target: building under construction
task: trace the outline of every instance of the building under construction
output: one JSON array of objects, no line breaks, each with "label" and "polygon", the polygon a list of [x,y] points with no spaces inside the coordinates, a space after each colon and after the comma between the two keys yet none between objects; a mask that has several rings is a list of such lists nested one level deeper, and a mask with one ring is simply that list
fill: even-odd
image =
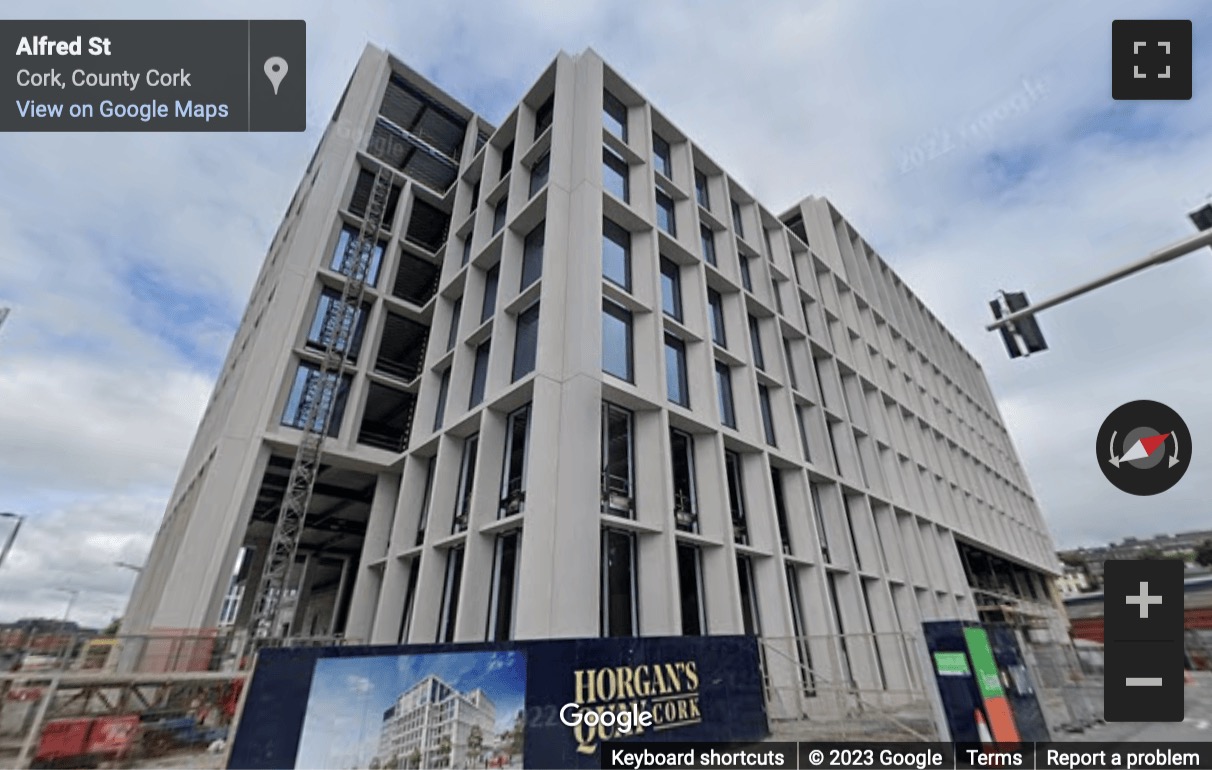
[{"label": "building under construction", "polygon": [[124,632],[225,626],[258,637],[351,637],[372,643],[447,642],[568,637],[745,633],[794,640],[786,673],[811,693],[817,676],[863,688],[896,688],[914,676],[907,647],[885,642],[937,618],[1004,619],[1057,636],[1063,628],[1050,581],[1058,570],[1053,545],[980,366],[828,200],[809,197],[783,213],[771,212],[593,52],[559,55],[498,126],[490,124],[382,50],[366,48],[271,246],[124,620]]}]

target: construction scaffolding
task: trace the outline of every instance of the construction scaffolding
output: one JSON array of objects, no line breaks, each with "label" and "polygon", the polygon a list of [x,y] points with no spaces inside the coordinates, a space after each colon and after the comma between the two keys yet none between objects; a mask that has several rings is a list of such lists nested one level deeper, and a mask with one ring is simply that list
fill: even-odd
[{"label": "construction scaffolding", "polygon": [[279,617],[288,575],[295,561],[320,466],[324,442],[348,365],[348,354],[363,303],[369,267],[382,229],[394,176],[386,166],[379,165],[357,237],[349,240],[340,271],[344,278],[340,299],[329,304],[324,320],[323,338],[326,343],[318,375],[308,378],[300,407],[302,433],[274,529],[255,601],[251,628],[256,641],[289,635],[293,618],[282,621]]}]

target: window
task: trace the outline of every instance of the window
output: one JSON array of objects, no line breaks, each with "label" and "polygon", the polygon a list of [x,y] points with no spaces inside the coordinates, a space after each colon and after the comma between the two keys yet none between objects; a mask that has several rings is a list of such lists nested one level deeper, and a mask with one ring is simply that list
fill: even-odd
[{"label": "window", "polygon": [[486,322],[495,312],[498,286],[499,282],[499,263],[487,271],[485,277],[485,286],[482,300],[481,323]]},{"label": "window", "polygon": [[741,544],[748,544],[747,522],[745,512],[744,493],[741,459],[737,453],[729,450],[725,450],[725,465],[729,507],[732,523],[734,542]]},{"label": "window", "polygon": [[536,109],[534,139],[538,139],[545,130],[552,125],[554,112],[554,94],[552,94]]},{"label": "window", "polygon": [[849,496],[843,493],[842,498],[844,516],[846,521],[850,542],[850,548],[855,567],[860,570],[864,568],[855,533],[852,513],[849,500]]},{"label": "window", "polygon": [[508,197],[503,197],[496,205],[494,209],[492,234],[495,236],[502,228],[505,225],[508,202]]},{"label": "window", "polygon": [[539,306],[537,303],[518,315],[516,327],[514,356],[513,360],[511,381],[515,381],[535,370],[536,362],[538,326],[539,318]]},{"label": "window", "polygon": [[603,147],[603,184],[606,190],[619,199],[625,202],[629,202],[629,167],[625,160],[607,147]]},{"label": "window", "polygon": [[446,405],[448,393],[450,377],[450,370],[448,367],[442,374],[440,382],[436,406],[433,426],[433,430],[436,431],[442,427]]},{"label": "window", "polygon": [[788,529],[786,507],[784,498],[783,479],[781,469],[771,467],[771,477],[774,497],[777,526],[783,553],[792,554]]},{"label": "window", "polygon": [[632,412],[604,401],[602,409],[602,512],[630,517],[634,517],[633,492],[634,475],[633,470],[633,442],[632,438],[633,418]]},{"label": "window", "polygon": [[689,407],[689,399],[684,341],[666,333],[665,338],[665,354],[667,389],[667,396],[670,401],[685,407]]},{"label": "window", "polygon": [[669,196],[658,190],[656,193],[657,221],[658,227],[666,232],[671,236],[676,237],[676,224],[674,212],[674,202]]},{"label": "window", "polygon": [[520,290],[524,290],[540,278],[542,270],[543,256],[545,244],[545,221],[540,223],[528,233],[524,240]]},{"label": "window", "polygon": [[805,413],[803,407],[797,403],[795,408],[798,428],[799,430],[804,457],[807,462],[812,462],[812,460],[807,433],[807,429]]},{"label": "window", "polygon": [[682,629],[682,634],[686,636],[700,636],[706,632],[700,554],[698,548],[688,544],[681,543],[677,544],[677,558]]},{"label": "window", "polygon": [[603,243],[602,256],[604,277],[624,289],[630,291],[631,270],[630,258],[631,236],[630,232],[611,221],[603,219]]},{"label": "window", "polygon": [[769,393],[767,386],[763,384],[758,384],[759,404],[764,430],[766,443],[772,446],[777,446]]},{"label": "window", "polygon": [[765,371],[765,363],[761,340],[759,323],[754,316],[748,315],[748,322],[750,339],[753,355],[754,365],[760,370]]},{"label": "window", "polygon": [[524,511],[527,462],[528,458],[528,435],[530,416],[530,407],[528,405],[508,415],[506,427],[506,441],[498,518]]},{"label": "window", "polygon": [[752,279],[750,268],[750,258],[743,254],[739,256],[739,263],[743,289],[753,292]]},{"label": "window", "polygon": [[715,239],[714,232],[706,225],[700,225],[701,248],[703,257],[706,262],[713,266],[717,266],[717,258],[715,246]]},{"label": "window", "polygon": [[[326,392],[320,381],[322,376],[318,366],[314,364],[301,362],[296,371],[296,375],[284,411],[281,423],[288,427],[303,429],[307,424],[308,419],[309,395],[321,398],[316,404],[311,419],[312,428],[320,431],[324,426],[327,417],[327,436],[336,436],[339,431],[352,379],[348,374],[344,376],[334,395],[331,389]],[[327,375],[330,382],[336,376],[335,372]],[[328,413],[331,408],[331,417]]]},{"label": "window", "polygon": [[738,237],[744,238],[744,232],[743,221],[740,206],[735,200],[731,200],[731,212],[733,227]]},{"label": "window", "polygon": [[742,610],[743,630],[746,635],[757,636],[761,635],[761,625],[751,560],[747,555],[737,556],[738,578]]},{"label": "window", "polygon": [[823,514],[823,509],[818,485],[810,481],[809,486],[810,496],[823,560],[826,564],[831,563],[828,535]]},{"label": "window", "polygon": [[815,675],[813,670],[812,659],[808,643],[807,625],[804,618],[797,571],[793,565],[788,564],[786,568],[789,596],[792,610],[793,632],[796,639],[797,654],[801,680],[804,690],[804,694],[811,697],[816,695],[815,686]]},{"label": "window", "polygon": [[708,186],[708,180],[707,175],[695,168],[694,176],[695,180],[695,189],[696,199],[699,205],[706,209],[710,209],[710,202]]},{"label": "window", "polygon": [[531,169],[531,173],[528,192],[529,197],[533,197],[538,192],[546,185],[549,179],[550,167],[550,154],[548,151],[535,161]]},{"label": "window", "polygon": [[435,469],[436,463],[436,456],[428,458],[426,469],[426,477],[424,491],[419,516],[415,544],[420,546],[423,542],[429,513],[429,508],[431,503]]},{"label": "window", "polygon": [[680,269],[678,265],[665,257],[660,257],[660,265],[662,300],[662,306],[664,313],[678,321],[682,321],[682,300],[680,284]]},{"label": "window", "polygon": [[709,307],[709,318],[713,342],[722,348],[726,348],[726,335],[722,302],[722,297],[718,291],[709,288],[707,292]]},{"label": "window", "polygon": [[[368,314],[368,307],[363,305],[350,313],[342,313],[341,292],[330,288],[324,288],[319,297],[307,339],[308,347],[324,350],[332,343],[337,351],[346,346],[348,350],[347,358],[355,362],[360,351]],[[337,333],[343,327],[347,334],[345,342],[337,339]]]},{"label": "window", "polygon": [[772,279],[771,284],[772,293],[774,298],[777,311],[779,315],[786,315],[783,304],[781,287],[782,282]]},{"label": "window", "polygon": [[406,643],[411,625],[412,615],[416,591],[416,586],[419,573],[420,557],[415,557],[410,560],[408,582],[402,614],[401,628],[398,640],[400,644]]},{"label": "window", "polygon": [[469,214],[474,212],[477,208],[480,196],[481,184],[481,179],[477,179],[473,184],[472,187],[470,199]]},{"label": "window", "polygon": [[624,142],[628,142],[628,107],[608,91],[604,91],[603,106],[603,118],[604,128]]},{"label": "window", "polygon": [[454,641],[455,629],[455,620],[457,613],[464,552],[463,546],[457,546],[448,551],[438,631],[436,642],[441,643],[450,643]]},{"label": "window", "polygon": [[[350,248],[351,242],[356,242],[359,235],[358,228],[346,224],[341,231],[329,265],[331,269],[339,273],[349,275],[353,273],[358,252],[356,248],[351,253]],[[367,286],[375,286],[379,275],[385,244],[379,241],[371,251],[365,274],[365,282]]]},{"label": "window", "polygon": [[790,384],[793,389],[798,389],[798,380],[792,350],[791,341],[784,337],[783,340],[784,352],[786,357],[788,376]]},{"label": "window", "polygon": [[675,526],[680,530],[693,532],[697,531],[697,500],[694,465],[693,440],[690,435],[677,430],[670,429],[672,469],[673,495]]},{"label": "window", "polygon": [[448,332],[447,351],[451,350],[457,341],[458,335],[458,328],[460,319],[462,303],[462,296],[455,300]]},{"label": "window", "polygon": [[602,564],[601,633],[603,637],[634,636],[637,632],[638,620],[637,615],[635,541],[634,534],[605,528],[602,535]]},{"label": "window", "polygon": [[735,429],[736,425],[731,379],[731,370],[727,364],[717,361],[715,365],[720,414],[720,421],[724,426]]},{"label": "window", "polygon": [[669,143],[657,134],[653,134],[653,161],[655,170],[668,179],[672,179],[671,149]]},{"label": "window", "polygon": [[468,526],[475,472],[475,467],[478,450],[478,435],[472,435],[464,440],[462,451],[460,468],[453,520],[452,532],[460,532],[466,530]]},{"label": "window", "polygon": [[629,311],[611,302],[604,302],[602,317],[602,370],[628,382],[633,382],[632,365],[632,315]]},{"label": "window", "polygon": [[517,579],[520,532],[514,531],[497,536],[494,552],[494,562],[487,633],[486,638],[491,641],[504,641],[512,638],[514,609]]},{"label": "window", "polygon": [[475,360],[468,409],[473,408],[483,401],[485,391],[491,340],[486,340],[476,348]]},{"label": "window", "polygon": [[504,178],[511,170],[513,164],[514,152],[514,142],[510,142],[502,151],[502,154],[499,178]]},{"label": "window", "polygon": [[474,229],[470,229],[468,232],[466,237],[463,242],[463,246],[461,262],[462,265],[467,265],[470,260],[472,246],[474,235]]}]

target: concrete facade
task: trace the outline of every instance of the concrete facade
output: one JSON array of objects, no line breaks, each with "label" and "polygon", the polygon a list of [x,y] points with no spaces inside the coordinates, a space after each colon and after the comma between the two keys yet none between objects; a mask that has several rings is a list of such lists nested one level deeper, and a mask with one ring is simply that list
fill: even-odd
[{"label": "concrete facade", "polygon": [[[275,239],[127,614],[125,629],[216,626],[225,597],[243,595],[232,625],[246,627],[280,490],[300,433],[288,424],[301,363],[317,359],[308,344],[326,288],[341,286],[332,262],[344,225],[358,223],[359,172],[384,159],[406,168],[376,284],[368,290],[365,324],[336,435],[328,440],[318,486],[280,627],[288,635],[342,634],[375,643],[698,633],[804,639],[787,657],[826,679],[879,689],[904,685],[912,667],[903,648],[875,640],[831,655],[827,638],[914,634],[926,618],[977,618],[989,595],[1033,605],[1058,624],[1049,581],[1058,571],[1054,548],[980,366],[827,200],[809,197],[779,216],[765,208],[593,52],[559,55],[499,127],[491,126],[382,51],[367,48]],[[461,120],[467,129],[448,155],[434,149]],[[988,576],[971,575],[974,552],[988,565]],[[390,88],[393,75],[409,83],[407,98]],[[794,677],[794,664],[775,663],[776,676]],[[432,222],[448,217],[438,244]]]}]

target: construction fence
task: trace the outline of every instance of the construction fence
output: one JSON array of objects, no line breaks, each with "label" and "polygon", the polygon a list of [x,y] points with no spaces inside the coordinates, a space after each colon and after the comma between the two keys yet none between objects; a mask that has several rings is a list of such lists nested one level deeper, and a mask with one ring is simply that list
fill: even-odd
[{"label": "construction fence", "polygon": [[[934,708],[936,685],[922,636],[911,633],[865,633],[762,639],[760,646],[772,740],[901,741],[933,741],[942,739]],[[1032,640],[1030,633],[1018,633],[1019,645],[1052,738],[1062,740],[1101,722],[1103,690],[1101,648],[1083,648],[1070,642]]]},{"label": "construction fence", "polygon": [[333,646],[354,643],[344,638],[249,640],[246,635],[193,629],[174,632],[119,636],[61,645],[59,656],[44,654],[45,645],[34,639],[10,659],[9,670],[0,674],[0,769],[57,766],[161,767],[220,768],[224,749],[256,651],[267,646]]}]

